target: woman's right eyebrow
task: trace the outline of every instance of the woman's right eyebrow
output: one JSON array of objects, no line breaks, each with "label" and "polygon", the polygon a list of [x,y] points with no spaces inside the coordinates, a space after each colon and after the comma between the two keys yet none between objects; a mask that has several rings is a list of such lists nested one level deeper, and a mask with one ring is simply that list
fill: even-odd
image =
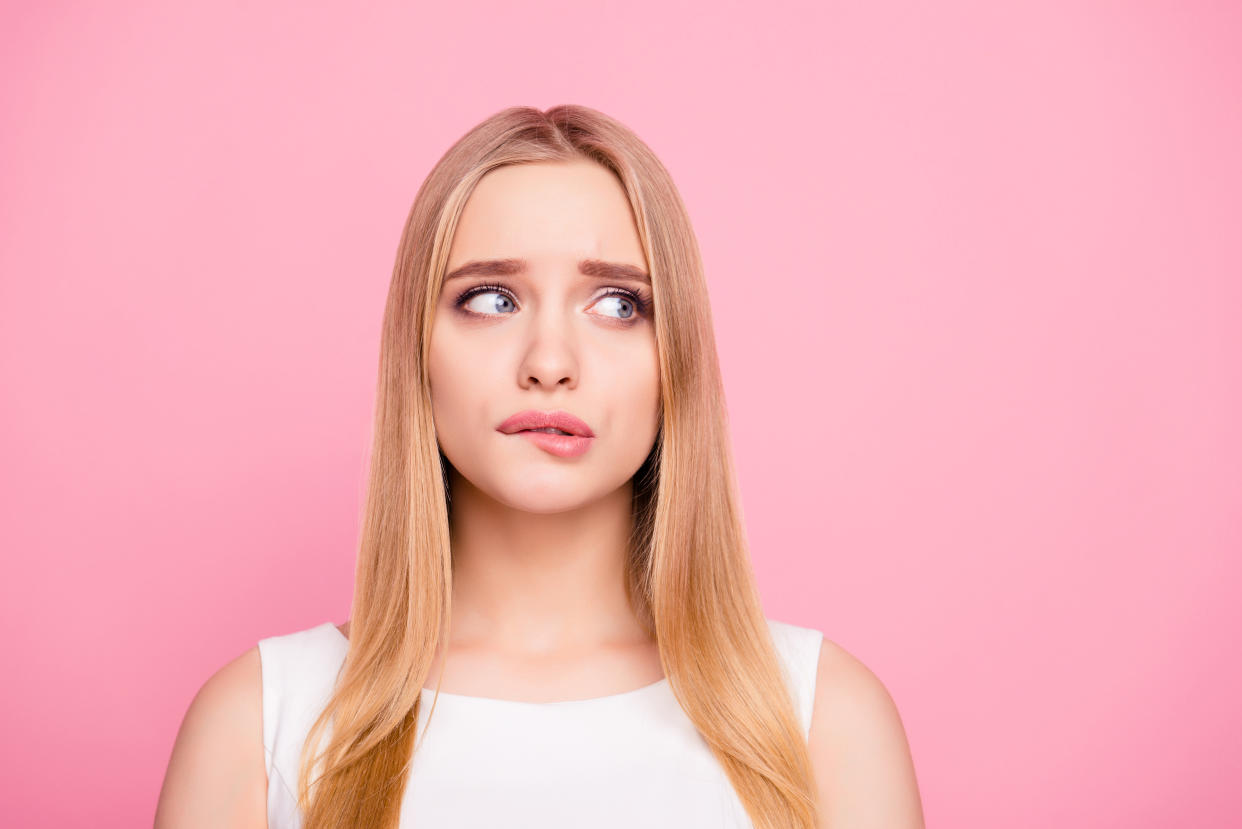
[{"label": "woman's right eyebrow", "polygon": [[[527,268],[526,260],[514,258],[501,259],[472,260],[450,271],[444,278],[445,282],[460,277],[475,275],[488,276],[503,276],[523,273]],[[579,262],[579,271],[585,275],[611,279],[633,280],[650,284],[650,276],[641,268],[629,264],[609,262],[596,259],[584,259]]]}]

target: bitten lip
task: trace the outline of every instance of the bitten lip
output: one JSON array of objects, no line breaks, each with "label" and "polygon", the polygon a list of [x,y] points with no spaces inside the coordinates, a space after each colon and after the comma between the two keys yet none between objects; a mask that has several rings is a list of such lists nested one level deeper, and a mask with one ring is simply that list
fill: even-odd
[{"label": "bitten lip", "polygon": [[511,434],[527,429],[556,428],[580,437],[594,437],[594,434],[587,424],[573,415],[563,411],[544,412],[537,410],[524,410],[509,417],[496,428],[499,432]]}]

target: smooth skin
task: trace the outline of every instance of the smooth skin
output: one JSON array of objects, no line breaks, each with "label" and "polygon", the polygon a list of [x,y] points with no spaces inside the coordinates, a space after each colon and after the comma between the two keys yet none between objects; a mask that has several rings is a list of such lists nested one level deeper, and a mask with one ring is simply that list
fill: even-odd
[{"label": "smooth skin", "polygon": [[[654,328],[626,293],[650,300],[650,287],[640,279],[583,274],[579,263],[591,259],[648,270],[632,214],[619,181],[592,161],[572,161],[504,167],[485,174],[465,206],[449,255],[448,274],[474,261],[521,260],[521,270],[504,274],[470,274],[447,280],[439,298],[428,364],[438,440],[450,465],[454,575],[450,660],[438,648],[428,686],[451,693],[535,702],[588,698],[630,691],[663,677],[657,644],[642,631],[625,598],[622,577],[630,525],[631,479],[653,445],[658,427],[659,376]],[[901,719],[885,687],[860,661],[827,639],[821,650],[809,746],[826,829],[923,829],[923,818],[913,766]],[[262,741],[260,665],[256,646],[217,671],[196,694],[177,736],[157,809],[155,829],[266,826],[266,764]],[[501,420],[527,408],[567,411],[586,421],[597,437],[586,454],[569,460],[548,453],[524,438],[495,431]]]},{"label": "smooth skin", "polygon": [[262,735],[261,668],[257,645],[218,670],[206,681],[192,701],[177,734],[154,818],[154,829],[207,829],[211,827],[234,827],[238,829],[266,829],[267,770]]}]

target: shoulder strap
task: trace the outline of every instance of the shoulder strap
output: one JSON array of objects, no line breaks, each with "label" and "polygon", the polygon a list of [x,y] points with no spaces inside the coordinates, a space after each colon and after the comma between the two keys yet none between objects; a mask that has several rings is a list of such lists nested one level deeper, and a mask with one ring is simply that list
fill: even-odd
[{"label": "shoulder strap", "polygon": [[809,738],[819,657],[823,636],[819,630],[768,619],[774,645],[781,658],[787,684],[802,726],[804,736]]},{"label": "shoulder strap", "polygon": [[268,770],[268,823],[273,829],[300,826],[296,808],[296,788],[301,750],[311,727],[328,702],[343,664],[348,643],[329,621],[315,627],[291,633],[260,639],[258,643],[262,668],[262,700],[263,740]]}]

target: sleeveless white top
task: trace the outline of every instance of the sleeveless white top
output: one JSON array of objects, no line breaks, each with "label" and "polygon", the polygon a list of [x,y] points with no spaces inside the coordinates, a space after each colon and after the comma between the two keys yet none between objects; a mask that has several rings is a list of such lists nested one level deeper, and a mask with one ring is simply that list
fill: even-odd
[{"label": "sleeveless white top", "polygon": [[[399,825],[423,829],[519,827],[653,827],[754,829],[720,764],[675,698],[666,678],[636,690],[602,697],[556,702],[528,702],[439,693],[430,729],[426,728],[434,690],[424,688],[416,734],[421,741],[414,753]],[[299,754],[315,719],[326,705],[345,659],[349,640],[330,621],[311,628],[261,640],[263,737],[268,775],[267,808],[269,829],[300,829],[303,820],[295,799]],[[768,619],[768,623],[804,736],[808,736],[822,632]]]}]

